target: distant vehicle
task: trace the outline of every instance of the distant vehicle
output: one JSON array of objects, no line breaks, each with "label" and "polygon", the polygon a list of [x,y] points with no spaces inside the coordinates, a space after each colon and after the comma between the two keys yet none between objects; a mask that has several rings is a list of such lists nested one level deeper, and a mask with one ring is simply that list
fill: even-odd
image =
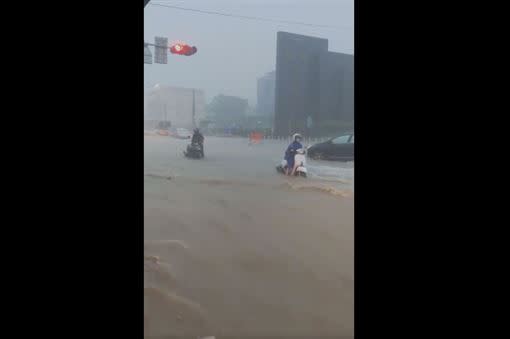
[{"label": "distant vehicle", "polygon": [[172,124],[168,121],[159,121],[156,128],[156,132],[158,135],[165,136],[169,136],[170,134],[169,130],[171,125]]},{"label": "distant vehicle", "polygon": [[176,128],[171,131],[171,135],[176,138],[181,139],[190,139],[192,135],[192,133],[188,130],[184,128]]},{"label": "distant vehicle", "polygon": [[325,142],[313,145],[309,147],[307,152],[309,157],[316,160],[327,160],[350,161],[354,161],[354,134],[347,134],[329,140]]},{"label": "distant vehicle", "polygon": [[157,135],[164,136],[169,136],[169,131],[164,129],[160,129],[156,131]]}]

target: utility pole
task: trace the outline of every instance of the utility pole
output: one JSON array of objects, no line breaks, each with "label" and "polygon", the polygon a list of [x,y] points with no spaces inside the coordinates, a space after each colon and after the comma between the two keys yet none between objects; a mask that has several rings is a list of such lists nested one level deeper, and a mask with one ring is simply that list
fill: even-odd
[{"label": "utility pole", "polygon": [[195,113],[195,90],[193,87],[192,92],[192,120],[193,128],[196,128]]},{"label": "utility pole", "polygon": [[158,90],[157,94],[160,110],[160,116],[161,118],[164,117],[164,121],[167,121],[166,110],[166,102],[162,99],[161,92],[161,88],[156,89]]}]

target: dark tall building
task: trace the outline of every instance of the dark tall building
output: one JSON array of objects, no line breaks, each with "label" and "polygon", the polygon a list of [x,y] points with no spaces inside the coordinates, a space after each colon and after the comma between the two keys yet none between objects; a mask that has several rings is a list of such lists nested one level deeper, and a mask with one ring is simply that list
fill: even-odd
[{"label": "dark tall building", "polygon": [[274,133],[277,135],[289,135],[297,131],[303,132],[306,127],[306,118],[311,114],[312,102],[316,100],[317,93],[314,93],[313,84],[318,82],[317,73],[313,71],[317,69],[319,53],[328,51],[328,40],[300,35],[284,32],[277,32],[276,74],[275,95],[275,110]]},{"label": "dark tall building", "polygon": [[258,79],[257,84],[257,107],[256,109],[257,115],[269,116],[274,114],[274,109],[275,101],[274,103],[275,93],[275,71],[273,71],[268,73],[262,77]]},{"label": "dark tall building", "polygon": [[318,79],[319,84],[318,88],[320,92],[315,121],[317,125],[326,124],[333,121],[353,121],[354,117],[354,56],[346,54],[331,52],[326,52],[319,55]]},{"label": "dark tall building", "polygon": [[274,131],[275,135],[286,136],[296,132],[311,134],[323,134],[335,129],[335,123],[353,121],[354,113],[353,105],[354,99],[354,56],[340,53],[328,52],[328,41],[324,39],[299,35],[285,32],[277,32],[276,80],[275,89],[275,110]]}]

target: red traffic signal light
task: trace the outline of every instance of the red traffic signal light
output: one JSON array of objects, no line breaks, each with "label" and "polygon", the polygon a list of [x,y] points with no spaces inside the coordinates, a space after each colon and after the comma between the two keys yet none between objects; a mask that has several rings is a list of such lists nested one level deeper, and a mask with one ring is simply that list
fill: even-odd
[{"label": "red traffic signal light", "polygon": [[190,46],[186,44],[177,43],[179,44],[175,44],[170,47],[170,52],[173,54],[177,54],[181,55],[190,56],[196,53],[198,49],[194,46]]}]

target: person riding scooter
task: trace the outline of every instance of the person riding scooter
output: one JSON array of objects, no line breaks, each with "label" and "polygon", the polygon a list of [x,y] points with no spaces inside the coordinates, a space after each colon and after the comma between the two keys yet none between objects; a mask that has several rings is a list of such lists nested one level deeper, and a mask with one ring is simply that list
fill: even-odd
[{"label": "person riding scooter", "polygon": [[292,136],[293,141],[288,147],[285,153],[285,157],[284,157],[287,163],[286,174],[287,175],[293,175],[295,171],[295,160],[294,162],[296,151],[300,149],[304,149],[301,143],[302,137],[299,133],[297,133]]},{"label": "person riding scooter", "polygon": [[[202,156],[204,156],[204,147],[203,142],[204,144],[204,138],[203,136],[200,132],[198,128],[195,128],[193,132],[194,132],[192,137],[191,144],[197,144],[199,145],[201,150]],[[191,145],[188,145],[188,150],[190,146]]]}]

